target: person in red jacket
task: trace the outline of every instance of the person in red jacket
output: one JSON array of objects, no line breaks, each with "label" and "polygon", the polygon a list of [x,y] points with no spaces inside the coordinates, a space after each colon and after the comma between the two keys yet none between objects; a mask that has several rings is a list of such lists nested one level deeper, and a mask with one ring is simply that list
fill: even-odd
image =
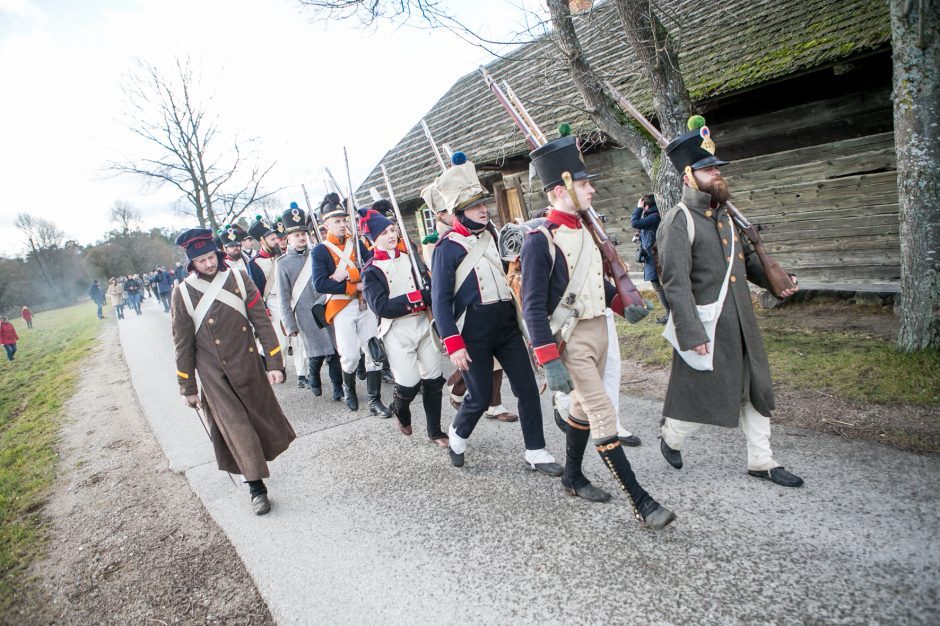
[{"label": "person in red jacket", "polygon": [[18,336],[14,327],[9,321],[7,317],[0,317],[0,342],[4,346],[9,361],[13,361],[17,348],[16,344]]},{"label": "person in red jacket", "polygon": [[21,312],[21,316],[26,323],[28,328],[30,329],[33,327],[32,324],[33,314],[27,306],[23,305]]}]

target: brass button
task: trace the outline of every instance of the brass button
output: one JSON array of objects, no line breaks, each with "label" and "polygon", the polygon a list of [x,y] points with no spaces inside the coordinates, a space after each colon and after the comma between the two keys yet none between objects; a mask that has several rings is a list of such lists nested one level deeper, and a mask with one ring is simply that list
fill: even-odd
[{"label": "brass button", "polygon": [[243,326],[242,329],[243,332],[247,331],[247,327]]},{"label": "brass button", "polygon": [[728,244],[728,242],[727,238],[723,238],[722,241],[723,244],[726,245]]},{"label": "brass button", "polygon": [[737,242],[739,241],[739,238],[736,236],[734,236],[734,241]]},{"label": "brass button", "polygon": [[707,217],[711,217],[713,214],[714,213],[710,210],[706,210],[705,212],[705,216]]},{"label": "brass button", "polygon": [[744,257],[743,253],[739,253],[738,255],[739,259],[744,260]]},{"label": "brass button", "polygon": [[254,352],[254,349],[250,347],[248,350],[251,354],[252,353]]},{"label": "brass button", "polygon": [[236,294],[240,294],[240,290],[237,288],[236,287],[234,291]]},{"label": "brass button", "polygon": [[209,318],[208,323],[210,324],[214,324],[214,320],[213,318]]},{"label": "brass button", "polygon": [[723,223],[719,222],[718,224],[718,228],[721,229],[723,228]]},{"label": "brass button", "polygon": [[730,278],[731,282],[736,282],[736,277],[732,275]]},{"label": "brass button", "polygon": [[214,341],[217,345],[221,343],[222,342],[218,339],[215,339]]},{"label": "brass button", "polygon": [[227,364],[227,361],[226,360],[222,360],[222,364],[225,365]]}]

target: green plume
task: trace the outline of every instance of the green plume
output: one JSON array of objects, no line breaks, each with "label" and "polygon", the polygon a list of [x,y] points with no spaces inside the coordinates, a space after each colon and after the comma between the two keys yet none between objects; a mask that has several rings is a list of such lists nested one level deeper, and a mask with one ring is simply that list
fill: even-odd
[{"label": "green plume", "polygon": [[688,119],[687,126],[690,131],[697,130],[707,125],[704,117],[700,115],[693,115]]},{"label": "green plume", "polygon": [[558,128],[558,132],[560,137],[565,137],[570,135],[572,131],[570,124],[566,123],[561,123]]}]

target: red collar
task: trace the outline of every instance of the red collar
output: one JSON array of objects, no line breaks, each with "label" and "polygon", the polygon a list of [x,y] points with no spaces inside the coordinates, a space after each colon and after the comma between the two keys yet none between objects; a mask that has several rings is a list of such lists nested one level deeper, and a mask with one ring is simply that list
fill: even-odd
[{"label": "red collar", "polygon": [[374,260],[379,261],[394,259],[398,257],[400,253],[399,249],[392,250],[394,256],[390,255],[387,251],[376,248],[374,250]]},{"label": "red collar", "polygon": [[549,211],[549,212],[546,218],[547,221],[560,226],[565,226],[572,229],[580,229],[582,226],[581,218],[577,215],[553,209]]},{"label": "red collar", "polygon": [[469,236],[472,234],[458,219],[454,219],[454,220],[451,226],[451,230],[459,235],[464,236]]}]

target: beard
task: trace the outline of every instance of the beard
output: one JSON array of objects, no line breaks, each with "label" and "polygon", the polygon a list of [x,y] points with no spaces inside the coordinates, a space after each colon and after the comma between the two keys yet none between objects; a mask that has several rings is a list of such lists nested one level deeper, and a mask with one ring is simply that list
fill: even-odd
[{"label": "beard", "polygon": [[234,261],[237,261],[242,259],[242,251],[239,249],[238,251],[231,253],[226,253],[228,257],[229,258]]},{"label": "beard", "polygon": [[712,180],[711,184],[706,187],[701,185],[700,190],[710,194],[713,200],[719,204],[723,204],[729,200],[731,196],[726,181],[722,178],[719,178]]}]

